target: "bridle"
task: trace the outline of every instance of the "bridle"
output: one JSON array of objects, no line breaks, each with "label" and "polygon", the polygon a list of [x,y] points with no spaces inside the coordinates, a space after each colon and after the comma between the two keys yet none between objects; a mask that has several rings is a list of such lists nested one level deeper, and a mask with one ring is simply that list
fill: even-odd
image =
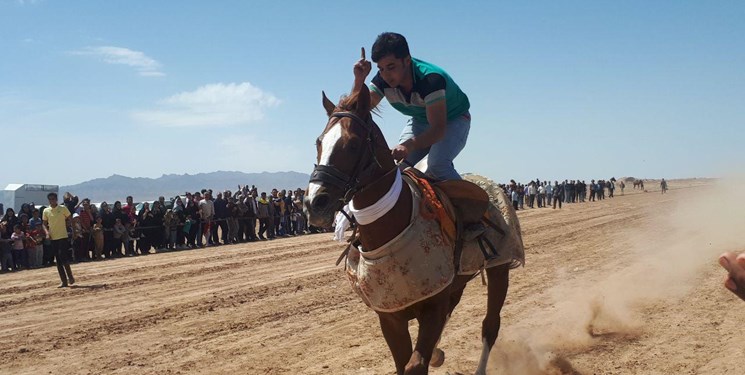
[{"label": "bridle", "polygon": [[331,113],[330,117],[337,118],[348,118],[355,122],[360,124],[367,130],[366,145],[362,155],[357,160],[351,174],[348,175],[337,168],[329,165],[315,165],[309,182],[324,183],[340,188],[344,192],[343,203],[345,206],[360,189],[359,182],[371,175],[375,168],[382,168],[382,166],[376,157],[374,148],[375,144],[374,126],[371,123],[371,116],[366,121],[356,114],[348,111]]}]

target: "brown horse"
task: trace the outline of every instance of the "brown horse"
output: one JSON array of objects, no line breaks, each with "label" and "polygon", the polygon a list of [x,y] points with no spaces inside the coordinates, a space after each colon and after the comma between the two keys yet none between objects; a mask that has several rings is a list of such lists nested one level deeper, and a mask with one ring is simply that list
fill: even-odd
[{"label": "brown horse", "polygon": [[[311,177],[307,196],[304,203],[311,225],[330,228],[338,211],[352,199],[356,209],[364,209],[379,203],[401,176],[397,172],[397,166],[381,131],[372,119],[368,89],[364,85],[361,90],[345,98],[336,106],[323,94],[323,105],[329,118],[325,128],[317,140],[317,165]],[[398,374],[428,374],[428,366],[441,366],[444,360],[444,354],[437,345],[447,321],[460,300],[466,285],[476,274],[460,275],[456,273],[450,283],[438,293],[397,311],[387,312],[376,311],[383,334],[392,354]],[[408,184],[403,183],[393,206],[377,220],[357,227],[362,248],[366,252],[377,249],[397,237],[408,227],[412,218],[413,192]],[[476,374],[485,374],[490,351],[496,340],[500,327],[500,314],[508,289],[510,264],[502,264],[485,270],[488,281],[487,313],[482,323],[482,340],[483,348]],[[413,349],[408,327],[408,321],[416,319],[419,325],[416,345]]]}]

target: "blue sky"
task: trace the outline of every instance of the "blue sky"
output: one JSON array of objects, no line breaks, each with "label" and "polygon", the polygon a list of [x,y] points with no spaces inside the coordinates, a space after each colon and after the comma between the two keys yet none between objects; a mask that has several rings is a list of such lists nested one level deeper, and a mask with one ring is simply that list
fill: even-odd
[{"label": "blue sky", "polygon": [[[612,176],[667,177],[720,176],[745,164],[745,10],[744,1],[638,1],[426,2],[369,2],[359,7],[349,2],[149,1],[106,2],[102,1],[0,0],[0,128],[4,133],[5,161],[0,183],[71,184],[114,174],[155,178],[163,174],[238,170],[248,172],[293,170],[310,173],[315,155],[314,140],[326,122],[320,99],[322,89],[335,100],[351,88],[352,68],[362,46],[369,48],[380,31],[396,31],[406,36],[414,56],[444,67],[470,98],[473,121],[468,145],[455,162],[459,172],[478,172],[500,181],[513,179],[606,178]],[[379,123],[391,145],[396,141],[406,119],[385,103]]]}]

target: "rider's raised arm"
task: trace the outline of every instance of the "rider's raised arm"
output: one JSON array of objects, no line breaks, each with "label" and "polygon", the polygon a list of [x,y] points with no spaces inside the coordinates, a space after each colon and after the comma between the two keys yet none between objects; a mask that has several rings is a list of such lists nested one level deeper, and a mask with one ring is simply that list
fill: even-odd
[{"label": "rider's raised arm", "polygon": [[370,92],[370,99],[371,105],[370,109],[375,109],[382,99],[382,95],[373,89],[371,89]]}]

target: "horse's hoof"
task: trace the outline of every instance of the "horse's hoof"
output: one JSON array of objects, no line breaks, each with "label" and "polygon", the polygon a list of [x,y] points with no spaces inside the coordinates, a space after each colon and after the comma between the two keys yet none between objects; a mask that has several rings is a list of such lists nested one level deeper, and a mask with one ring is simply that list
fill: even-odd
[{"label": "horse's hoof", "polygon": [[436,349],[433,351],[431,359],[429,363],[431,367],[439,367],[443,365],[445,360],[445,356],[444,351],[438,348],[434,348]]}]

